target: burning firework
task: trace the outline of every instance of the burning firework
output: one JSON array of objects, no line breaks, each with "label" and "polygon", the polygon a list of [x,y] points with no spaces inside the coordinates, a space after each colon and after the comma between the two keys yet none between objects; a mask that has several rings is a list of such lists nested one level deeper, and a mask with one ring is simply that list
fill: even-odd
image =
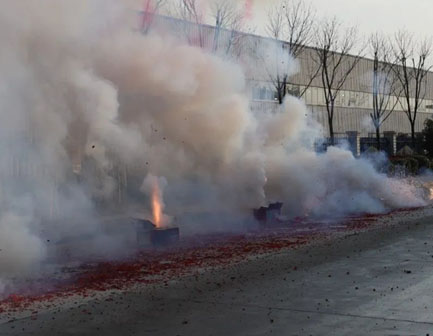
[{"label": "burning firework", "polygon": [[[120,234],[108,233],[97,214],[123,206],[127,209],[143,205],[142,199],[137,205],[138,183],[146,176],[141,191],[148,197],[149,217],[159,229],[155,236],[175,234],[164,211],[174,214],[183,231],[219,230],[238,225],[251,210],[276,199],[283,202],[282,215],[298,216],[311,209],[312,200],[323,200],[310,212],[321,217],[359,213],[381,213],[389,209],[426,205],[414,186],[402,181],[392,180],[378,173],[369,161],[355,158],[350,151],[340,148],[330,148],[325,154],[316,154],[309,145],[322,136],[321,131],[310,119],[310,114],[302,100],[288,96],[275,113],[251,113],[245,82],[247,68],[196,47],[194,41],[184,36],[186,29],[179,29],[177,20],[160,29],[143,34],[130,27],[132,12],[118,1],[48,0],[45,7],[37,1],[3,1],[0,13],[0,40],[5,48],[1,49],[0,150],[3,159],[0,164],[0,277],[27,273],[47,260],[47,251],[53,241],[61,241],[68,237],[98,237],[84,247],[80,238],[72,249],[91,256],[96,252],[108,257],[121,253],[131,245],[123,227]],[[254,68],[270,67],[257,61],[255,55],[244,54]],[[251,16],[253,0],[247,0],[245,7],[245,17]],[[151,1],[146,1],[144,11],[154,13]],[[163,199],[164,191],[170,196],[166,208]],[[23,12],[29,13],[28,21],[19,19]],[[191,208],[198,209],[198,215],[188,213]],[[153,16],[146,16],[144,22],[150,24]],[[268,50],[268,44],[264,42],[259,49]],[[167,179],[150,175],[156,171]]]},{"label": "burning firework", "polygon": [[426,191],[426,197],[429,201],[433,201],[433,182],[426,182],[423,186]]},{"label": "burning firework", "polygon": [[149,174],[145,179],[142,186],[141,191],[150,197],[150,205],[152,216],[152,220],[157,229],[160,229],[167,225],[168,218],[163,214],[165,206],[163,199],[163,190],[166,184],[166,180]]},{"label": "burning firework", "polygon": [[151,201],[152,220],[155,227],[155,229],[150,231],[150,236],[149,237],[150,241],[153,246],[167,246],[176,243],[179,239],[179,228],[170,226],[169,217],[163,214],[165,206],[163,199],[163,189],[166,184],[166,180],[152,175],[148,175],[145,180],[142,187],[142,191],[149,194]]},{"label": "burning firework", "polygon": [[153,221],[157,228],[161,228],[162,226],[162,211],[163,207],[161,191],[158,183],[156,179],[153,182],[151,200],[152,198],[152,209]]}]

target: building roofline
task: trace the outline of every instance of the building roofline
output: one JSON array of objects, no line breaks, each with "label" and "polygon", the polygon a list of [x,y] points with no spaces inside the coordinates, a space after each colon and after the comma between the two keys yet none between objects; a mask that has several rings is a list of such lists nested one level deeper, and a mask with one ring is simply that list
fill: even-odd
[{"label": "building roofline", "polygon": [[[166,20],[176,21],[180,23],[188,24],[194,26],[198,25],[210,29],[214,29],[218,28],[214,25],[203,23],[195,23],[191,21],[186,20],[167,15],[158,14],[152,13],[152,15],[162,18]],[[268,41],[280,43],[288,45],[290,43],[285,40],[277,39],[267,36],[255,34],[255,33],[240,31],[234,31],[237,33],[245,36]],[[360,60],[366,60],[364,61],[374,62],[374,59],[370,56],[362,56],[351,54],[346,54],[343,56],[354,58],[360,58]],[[313,51],[317,50],[319,48],[313,47],[315,46],[304,45],[303,48]],[[233,30],[228,29],[221,26],[220,30],[227,32],[232,32]],[[391,64],[397,66],[401,66],[400,64],[388,62],[387,64]],[[341,55],[341,53],[337,51],[331,51],[332,53]],[[142,15],[146,12],[144,11],[138,11],[139,14]],[[428,73],[433,75],[433,71],[428,71]],[[409,66],[410,69],[414,67]]]}]

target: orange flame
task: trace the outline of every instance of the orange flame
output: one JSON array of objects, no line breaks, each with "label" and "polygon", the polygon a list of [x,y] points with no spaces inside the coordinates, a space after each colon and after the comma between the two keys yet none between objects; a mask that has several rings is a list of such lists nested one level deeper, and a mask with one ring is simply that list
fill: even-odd
[{"label": "orange flame", "polygon": [[161,192],[157,181],[156,180],[153,184],[152,191],[152,211],[154,224],[155,224],[157,228],[161,228],[162,226],[162,208],[163,208],[161,200]]}]

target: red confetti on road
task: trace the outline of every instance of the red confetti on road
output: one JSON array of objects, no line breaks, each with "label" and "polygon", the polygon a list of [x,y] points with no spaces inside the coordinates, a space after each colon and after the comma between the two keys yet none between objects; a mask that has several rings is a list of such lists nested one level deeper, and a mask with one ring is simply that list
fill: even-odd
[{"label": "red confetti on road", "polygon": [[[37,311],[33,304],[44,302],[45,308],[52,301],[77,295],[83,297],[95,296],[97,292],[126,289],[130,286],[137,284],[162,283],[185,275],[192,274],[200,268],[209,268],[232,264],[243,261],[249,256],[257,256],[300,247],[312,242],[329,238],[341,232],[347,233],[365,230],[375,226],[381,218],[381,225],[385,225],[383,219],[391,214],[382,215],[367,215],[360,217],[352,217],[342,221],[316,222],[298,218],[290,222],[281,223],[281,227],[268,228],[258,232],[239,235],[214,235],[195,237],[183,241],[181,245],[169,250],[151,251],[142,251],[129,260],[86,264],[72,270],[64,270],[71,275],[65,280],[60,281],[46,290],[37,290],[33,293],[27,290],[24,294],[13,294],[0,301],[0,313],[21,311],[29,308],[32,313],[32,318],[37,318]],[[396,212],[397,216],[404,212],[410,212],[418,209],[404,209]]]}]

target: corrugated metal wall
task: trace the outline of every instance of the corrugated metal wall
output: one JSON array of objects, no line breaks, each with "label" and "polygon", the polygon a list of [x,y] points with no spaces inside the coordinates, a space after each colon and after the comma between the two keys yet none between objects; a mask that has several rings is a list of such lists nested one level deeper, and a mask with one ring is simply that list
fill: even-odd
[{"label": "corrugated metal wall", "polygon": [[[338,133],[344,133],[347,131],[356,131],[360,132],[362,136],[368,136],[368,134],[374,132],[370,116],[370,111],[365,109],[349,108],[339,108],[335,108],[334,123],[334,131]],[[400,111],[395,111],[381,127],[381,132],[392,131],[399,133],[410,133],[410,124],[405,113]],[[328,125],[326,107],[320,106],[309,106],[313,116],[327,131]],[[431,113],[418,113],[416,124],[416,130],[422,130],[426,119],[431,117]]]},{"label": "corrugated metal wall", "polygon": [[[236,59],[244,69],[248,83],[247,87],[250,95],[253,87],[264,86],[272,89],[272,82],[264,62],[263,53],[272,50],[272,44],[284,45],[286,42],[278,41],[264,37],[221,29],[217,33],[215,27],[207,25],[197,25],[180,20],[166,17],[159,17],[155,22],[156,27],[168,29],[182,39],[193,45],[199,46],[208,51],[215,52],[215,37],[218,36],[218,48],[217,53]],[[372,132],[370,115],[372,111],[368,108],[344,107],[335,107],[335,117],[334,126],[335,132],[342,133],[349,131],[358,131],[363,135],[367,135]],[[343,91],[371,93],[371,88],[373,61],[364,57],[359,62],[343,86]],[[306,85],[310,80],[311,73],[318,66],[314,60],[316,50],[307,47],[299,58],[299,73],[293,76],[289,82],[299,85]],[[387,121],[383,125],[381,131],[394,131],[398,133],[410,133],[410,125],[406,115],[403,111],[394,111]],[[315,119],[327,130],[328,126],[326,108],[322,105],[310,105],[309,107]],[[276,107],[274,101],[252,101],[251,108],[255,113],[265,112]],[[417,114],[416,131],[421,131],[425,120],[433,116],[433,110],[425,109]],[[429,72],[427,80],[426,93],[426,99],[433,99],[433,73]],[[320,75],[311,84],[315,87],[322,87]],[[226,46],[236,41],[228,50]],[[353,56],[347,56],[348,63]]]},{"label": "corrugated metal wall", "polygon": [[[343,108],[335,107],[334,124],[334,131],[337,133],[345,133],[348,131],[356,131],[360,132],[361,136],[367,136],[372,133],[374,133],[374,131],[370,117],[370,111],[366,109],[352,108]],[[381,132],[392,131],[399,133],[410,133],[410,125],[407,117],[405,113],[400,111],[395,111],[383,125],[381,128]],[[311,112],[312,117],[321,124],[326,135],[328,132],[328,120],[326,108],[325,106],[308,106],[308,108]],[[274,102],[260,101],[253,101],[251,104],[251,108],[254,113],[267,113],[276,111],[278,104]],[[416,124],[416,129],[421,130],[426,119],[431,118],[431,113],[418,113]]]}]

